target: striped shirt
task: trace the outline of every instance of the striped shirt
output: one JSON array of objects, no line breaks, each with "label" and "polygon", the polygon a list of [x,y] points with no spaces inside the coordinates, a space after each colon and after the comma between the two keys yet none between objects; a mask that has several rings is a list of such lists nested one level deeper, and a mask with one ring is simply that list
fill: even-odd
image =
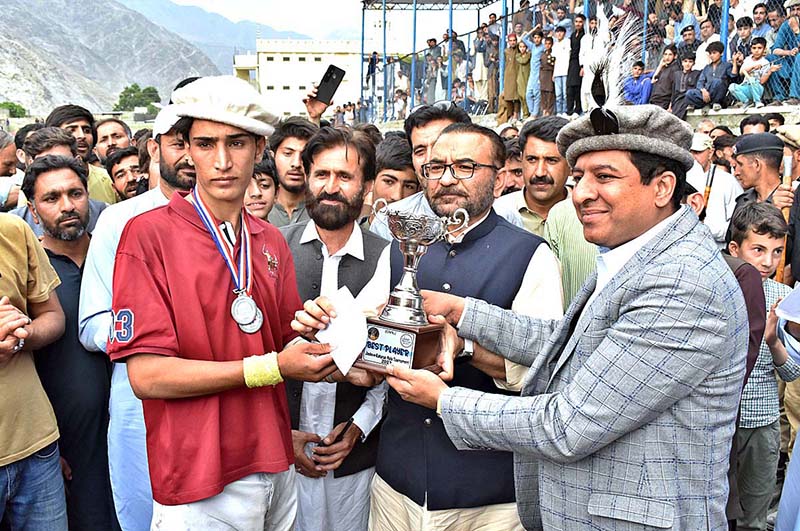
[{"label": "striped shirt", "polygon": [[[787,383],[800,377],[800,366],[791,356],[782,366],[774,366],[772,355],[766,343],[762,340],[757,360],[743,391],[740,407],[740,414],[739,427],[752,429],[770,424],[779,419],[779,407],[777,375]],[[763,282],[767,311],[780,298],[786,296],[792,291],[790,287],[779,283],[771,279],[767,279]]]}]

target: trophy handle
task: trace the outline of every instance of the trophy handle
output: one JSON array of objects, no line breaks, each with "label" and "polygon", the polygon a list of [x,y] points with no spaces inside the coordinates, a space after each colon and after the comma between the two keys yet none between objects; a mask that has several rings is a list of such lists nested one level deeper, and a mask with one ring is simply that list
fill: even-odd
[{"label": "trophy handle", "polygon": [[384,198],[379,198],[373,202],[372,207],[371,205],[373,215],[377,218],[378,213],[386,210],[388,203]]},{"label": "trophy handle", "polygon": [[[458,208],[449,218],[442,218],[444,225],[444,232],[443,237],[454,233],[466,228],[469,222],[469,215],[464,208]],[[452,229],[446,229],[451,225],[455,225],[458,224],[458,226]]]}]

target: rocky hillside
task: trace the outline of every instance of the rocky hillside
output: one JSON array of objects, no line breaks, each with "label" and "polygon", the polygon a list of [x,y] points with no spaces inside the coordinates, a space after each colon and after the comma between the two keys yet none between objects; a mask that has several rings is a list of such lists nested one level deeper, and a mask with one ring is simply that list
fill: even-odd
[{"label": "rocky hillside", "polygon": [[9,100],[21,104],[34,114],[45,114],[54,106],[69,102],[83,105],[95,112],[111,109],[119,93],[125,86],[135,82],[143,86],[152,85],[157,87],[161,96],[166,99],[175,83],[189,75],[212,75],[220,72],[209,58],[196,47],[180,37],[149,21],[146,17],[112,0],[0,0],[3,12],[0,18],[0,101]]}]

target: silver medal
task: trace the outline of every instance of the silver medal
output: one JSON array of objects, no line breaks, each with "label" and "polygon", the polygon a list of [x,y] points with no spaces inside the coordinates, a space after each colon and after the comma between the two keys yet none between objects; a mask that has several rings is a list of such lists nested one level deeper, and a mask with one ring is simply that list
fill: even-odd
[{"label": "silver medal", "polygon": [[251,323],[245,324],[239,323],[239,328],[244,332],[248,334],[253,334],[259,331],[263,324],[263,315],[261,311],[256,306],[256,310],[255,319]]},{"label": "silver medal", "polygon": [[260,313],[254,300],[249,296],[244,293],[240,293],[234,300],[231,306],[231,315],[235,321],[240,327],[252,323],[256,320],[258,312]]}]

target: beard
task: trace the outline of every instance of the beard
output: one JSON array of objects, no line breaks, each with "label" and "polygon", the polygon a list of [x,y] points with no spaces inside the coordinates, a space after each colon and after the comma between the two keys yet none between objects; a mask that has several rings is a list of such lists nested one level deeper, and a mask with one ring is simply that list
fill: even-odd
[{"label": "beard", "polygon": [[[167,184],[176,189],[185,191],[190,190],[194,187],[196,176],[194,167],[183,158],[178,163],[173,166],[166,163],[163,157],[160,157],[159,164],[160,176]],[[189,177],[180,176],[179,172],[180,170],[191,170],[192,175]]]},{"label": "beard", "polygon": [[[75,241],[84,235],[87,229],[89,213],[87,209],[86,215],[82,216],[76,212],[63,214],[51,224],[43,218],[41,220],[44,232],[51,237],[63,241]],[[59,228],[60,224],[65,221],[74,219],[78,220],[80,224],[65,228]]]},{"label": "beard", "polygon": [[476,219],[486,212],[492,205],[494,201],[494,197],[492,187],[482,191],[473,198],[464,189],[453,189],[453,187],[441,187],[435,194],[430,194],[426,191],[426,196],[432,209],[437,216],[444,217],[452,216],[458,208],[463,208],[472,220]]},{"label": "beard", "polygon": [[[307,188],[305,196],[306,208],[310,217],[316,225],[325,230],[337,230],[342,228],[349,223],[358,219],[362,209],[364,200],[363,195],[363,185],[352,200],[348,201],[346,197],[341,193],[329,194],[323,191],[315,197]],[[322,200],[339,201],[339,205],[333,205],[321,204]]]}]

